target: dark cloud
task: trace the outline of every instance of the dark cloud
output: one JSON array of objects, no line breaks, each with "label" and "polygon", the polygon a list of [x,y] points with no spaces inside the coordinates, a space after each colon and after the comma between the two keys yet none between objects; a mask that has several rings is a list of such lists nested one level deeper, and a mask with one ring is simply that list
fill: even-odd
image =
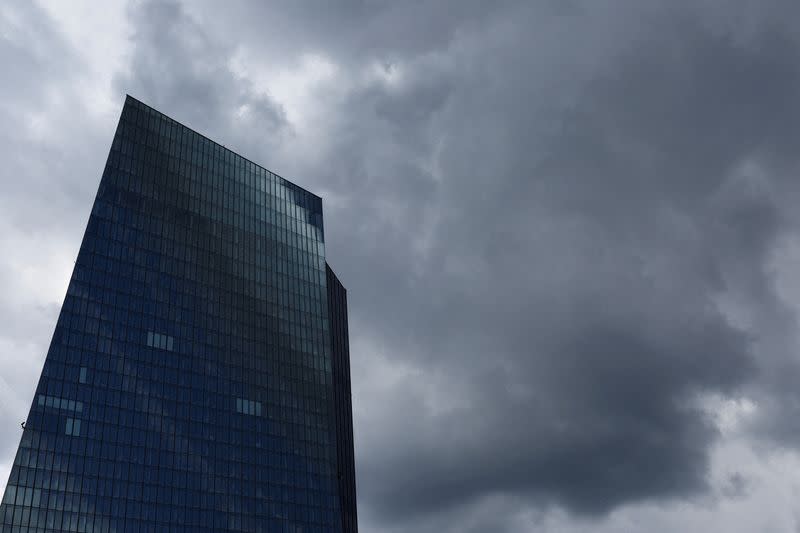
[{"label": "dark cloud", "polygon": [[[94,192],[85,177],[62,172],[62,168],[72,166],[74,156],[76,160],[102,161],[105,154],[89,155],[81,145],[69,147],[80,154],[71,153],[62,143],[66,133],[80,131],[86,122],[74,118],[84,112],[73,86],[86,71],[73,48],[59,32],[54,21],[34,3],[14,2],[0,12],[0,23],[3,33],[0,43],[0,62],[4,67],[4,78],[10,81],[2,85],[2,104],[0,108],[0,119],[5,126],[0,133],[3,149],[4,173],[7,177],[0,200],[0,207],[15,226],[31,231],[43,218],[49,222],[64,216],[88,190],[90,196]],[[73,117],[66,117],[53,109],[61,98],[68,98],[74,102]],[[27,209],[41,203],[43,198],[32,198],[32,190],[41,195],[58,191],[46,203],[48,210]],[[91,206],[90,200],[83,200],[82,205]],[[32,158],[30,154],[39,152],[40,157]],[[95,132],[84,132],[88,136]]]},{"label": "dark cloud", "polygon": [[251,157],[262,155],[281,140],[287,126],[282,109],[265,94],[260,93],[245,79],[238,78],[231,68],[231,61],[234,50],[228,43],[217,41],[190,16],[177,1],[135,3],[130,9],[130,21],[134,31],[131,38],[132,56],[128,70],[115,78],[114,84],[120,94],[128,93],[159,109],[168,110],[170,115],[183,118],[189,126],[224,143],[230,148]]},{"label": "dark cloud", "polygon": [[[326,141],[309,161],[293,162],[268,137],[249,141],[254,153],[267,154],[294,170],[292,178],[341,200],[327,207],[329,254],[350,291],[354,335],[382,345],[391,364],[407,365],[414,370],[390,387],[363,400],[382,405],[357,421],[359,483],[363,514],[375,524],[419,524],[503,494],[533,508],[552,503],[582,514],[601,514],[625,503],[656,499],[688,499],[708,489],[709,452],[719,436],[715,424],[696,402],[703,394],[737,394],[758,375],[753,350],[759,333],[731,323],[718,308],[718,295],[744,284],[776,309],[765,267],[771,248],[787,224],[778,202],[741,168],[749,161],[758,168],[794,161],[791,139],[796,135],[797,45],[767,23],[743,38],[738,28],[692,8],[631,8],[616,20],[608,6],[585,8],[505,4],[489,11],[481,4],[394,7],[361,3],[335,6],[235,5],[217,28],[240,24],[244,33],[263,30],[243,20],[259,12],[273,36],[247,43],[267,55],[284,53],[289,64],[303,53],[321,53],[339,68],[345,88],[319,97],[332,111],[321,126]],[[149,4],[134,12],[136,53],[129,82],[167,112],[236,139],[247,139],[256,128],[230,118],[239,101],[258,95],[251,87],[243,96],[226,65],[235,52],[198,27],[177,5]],[[262,131],[284,131],[281,111],[265,96],[256,97],[270,113]],[[384,74],[358,81],[372,60]],[[356,367],[371,354],[353,353]],[[781,188],[786,176],[769,176]],[[500,530],[495,522],[477,530]],[[597,18],[614,23],[602,29]]]},{"label": "dark cloud", "polygon": [[[129,93],[324,197],[328,258],[349,290],[359,499],[362,529],[381,531],[543,531],[553,508],[583,524],[598,522],[611,511],[639,502],[699,501],[711,494],[747,499],[750,487],[743,474],[731,474],[710,491],[710,457],[723,436],[703,399],[752,397],[759,409],[748,429],[754,437],[794,447],[800,428],[796,423],[798,365],[791,304],[775,287],[774,254],[797,229],[796,145],[800,134],[800,49],[793,26],[797,9],[787,1],[758,6],[708,1],[694,3],[618,2],[331,2],[132,3],[128,13],[131,27],[129,64],[113,80],[120,102]],[[0,41],[0,53],[22,81],[8,109],[32,107],[49,93],[43,87],[74,76],[69,46],[45,23],[40,52],[22,39]],[[21,158],[9,168],[40,180],[60,164],[71,170],[70,194],[92,196],[111,134],[95,128],[83,151],[101,154],[82,163],[59,152],[41,158],[47,166],[30,171]],[[306,82],[307,96],[292,104],[308,114],[296,124],[277,95],[281,72],[298,66],[310,53],[330,66],[331,76]],[[67,197],[57,209],[88,210]],[[67,50],[61,63],[46,52],[54,48]],[[19,116],[0,107],[7,124]],[[33,154],[35,146],[19,146],[19,154]]]},{"label": "dark cloud", "polygon": [[[377,520],[400,523],[418,514],[435,514],[498,494],[516,494],[533,506],[552,501],[580,513],[601,513],[633,501],[669,498],[689,499],[707,488],[709,453],[718,436],[714,423],[692,401],[706,393],[734,394],[758,375],[752,347],[762,332],[738,329],[716,308],[719,295],[744,287],[780,313],[766,268],[770,250],[787,226],[780,204],[751,176],[741,174],[746,162],[762,169],[794,157],[789,140],[796,135],[797,48],[789,35],[769,33],[769,25],[743,42],[689,10],[646,13],[612,45],[579,13],[547,22],[585,32],[579,40],[590,47],[596,39],[603,68],[564,73],[548,70],[551,80],[543,88],[528,27],[536,13],[517,10],[518,22],[505,22],[476,36],[490,49],[475,53],[469,38],[448,42],[437,99],[415,99],[416,78],[410,73],[405,113],[397,88],[365,87],[341,113],[351,139],[363,128],[362,140],[330,150],[346,164],[318,169],[325,184],[360,207],[328,210],[330,247],[350,288],[353,321],[417,371],[381,396],[385,406],[360,422],[369,427],[360,448],[361,493],[366,508]],[[445,413],[421,400],[443,385],[457,396]],[[767,178],[772,188],[785,189],[792,176],[778,173]],[[395,158],[371,148],[391,134]],[[393,128],[401,127],[422,144],[405,143]],[[530,100],[543,92],[553,103]],[[410,71],[420,59],[413,55],[406,60]],[[568,93],[565,103],[555,92]]]},{"label": "dark cloud", "polygon": [[479,31],[481,26],[514,8],[516,2],[504,0],[490,4],[476,0],[450,1],[441,2],[425,0],[417,2],[392,3],[355,0],[328,2],[318,0],[302,3],[283,0],[264,2],[235,1],[230,3],[221,21],[213,2],[202,2],[203,8],[192,10],[200,19],[210,23],[215,18],[224,32],[236,31],[248,45],[259,47],[274,60],[289,58],[303,53],[323,50],[345,63],[355,64],[376,59],[390,65],[393,60],[404,60],[411,56],[446,47],[454,38],[465,32]]}]

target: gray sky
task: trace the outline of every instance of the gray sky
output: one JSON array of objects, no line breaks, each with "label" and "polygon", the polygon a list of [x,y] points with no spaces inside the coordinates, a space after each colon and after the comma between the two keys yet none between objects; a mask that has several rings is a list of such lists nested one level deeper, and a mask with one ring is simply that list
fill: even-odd
[{"label": "gray sky", "polygon": [[800,150],[800,7],[789,1],[704,0],[380,1],[138,2],[17,2],[0,3],[0,158],[0,425],[0,478],[5,482],[84,229],[126,92],[320,195],[324,200],[328,259],[349,291],[353,399],[360,527],[363,532],[800,532],[800,360],[796,330],[800,298]]}]

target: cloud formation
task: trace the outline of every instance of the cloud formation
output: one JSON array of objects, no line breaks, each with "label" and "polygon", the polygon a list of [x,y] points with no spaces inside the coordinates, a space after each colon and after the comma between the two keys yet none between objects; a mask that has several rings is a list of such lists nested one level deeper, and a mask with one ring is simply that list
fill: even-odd
[{"label": "cloud formation", "polygon": [[[373,531],[525,531],[641,531],[643,521],[653,530],[794,531],[799,509],[778,490],[792,482],[769,469],[766,457],[794,468],[797,427],[795,308],[798,304],[796,182],[800,73],[800,47],[791,24],[797,9],[786,1],[755,7],[742,2],[526,2],[306,3],[286,2],[182,3],[133,2],[124,7],[130,30],[124,67],[113,75],[111,95],[131,94],[324,197],[329,260],[349,290],[358,484],[362,529]],[[26,213],[2,219],[9,247],[27,231],[47,232],[66,218],[72,233],[57,230],[45,249],[77,250],[80,228],[90,203],[116,117],[80,117],[82,87],[93,82],[79,50],[60,33],[57,21],[20,2],[2,12],[4,32],[0,50],[21,83],[3,85],[0,118],[7,126],[44,107],[51,137],[4,135],[16,165],[2,184]],[[37,341],[28,352],[41,361],[61,294],[54,290],[18,297],[25,314],[4,303],[0,310],[19,322],[0,331],[4,343],[22,343],[15,331]],[[766,510],[766,502],[782,502],[783,509],[727,522],[727,505]],[[7,280],[41,259],[32,253],[0,264]],[[9,399],[27,395],[39,367],[32,363]],[[65,191],[51,209],[36,187],[51,184]],[[3,406],[4,424],[22,408]],[[49,258],[53,267],[69,272],[67,260]],[[7,437],[0,447],[9,456],[17,442]],[[56,102],[49,87],[70,88]],[[4,359],[2,376],[11,375],[13,362]],[[49,52],[65,50],[58,62]]]}]

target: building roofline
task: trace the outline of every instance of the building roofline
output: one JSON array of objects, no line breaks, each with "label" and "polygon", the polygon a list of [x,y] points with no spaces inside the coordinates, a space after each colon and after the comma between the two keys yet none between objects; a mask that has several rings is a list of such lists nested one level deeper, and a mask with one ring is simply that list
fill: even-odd
[{"label": "building roofline", "polygon": [[295,182],[291,181],[259,164],[203,134],[193,128],[188,126],[184,123],[159,110],[126,92],[126,98],[134,101],[163,116],[214,144],[242,159],[253,164],[257,167],[267,171],[298,188],[322,201],[321,197],[302,186],[296,184]]},{"label": "building roofline", "polygon": [[346,294],[347,290],[346,288],[336,273],[330,265],[327,260],[326,260],[325,264],[327,269],[331,273],[333,277],[339,284],[345,292]]}]

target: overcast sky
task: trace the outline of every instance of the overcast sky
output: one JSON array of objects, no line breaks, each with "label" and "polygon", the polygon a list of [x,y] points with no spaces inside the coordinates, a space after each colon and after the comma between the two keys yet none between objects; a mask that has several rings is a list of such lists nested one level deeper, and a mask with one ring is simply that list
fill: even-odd
[{"label": "overcast sky", "polygon": [[696,0],[388,1],[79,2],[11,0],[0,3],[0,419],[0,484],[5,482],[35,388],[126,92],[324,198],[328,261],[348,289],[360,531],[364,532],[800,532],[800,340],[797,333],[800,290],[800,5],[795,1]]}]

